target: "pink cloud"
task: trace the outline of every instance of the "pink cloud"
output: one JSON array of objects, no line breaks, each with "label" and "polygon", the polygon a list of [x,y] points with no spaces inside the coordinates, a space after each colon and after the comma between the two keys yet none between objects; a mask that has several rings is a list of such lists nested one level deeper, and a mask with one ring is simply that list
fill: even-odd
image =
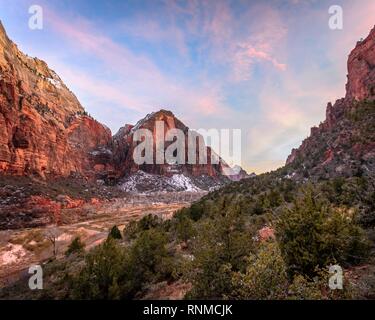
[{"label": "pink cloud", "polygon": [[[101,59],[104,63],[115,71],[126,72],[130,72],[137,77],[133,80],[140,80],[146,78],[156,81],[162,80],[162,75],[152,62],[147,58],[133,53],[125,47],[114,42],[111,38],[101,35],[89,21],[80,17],[73,19],[69,19],[69,23],[64,19],[51,10],[47,10],[46,17],[48,22],[57,32],[61,34],[73,44],[81,50],[88,52],[94,56]],[[142,65],[142,68],[137,67]]]},{"label": "pink cloud", "polygon": [[[64,79],[90,96],[103,101],[109,101],[117,105],[125,107],[132,110],[138,111],[142,110],[144,113],[151,110],[145,110],[146,103],[138,97],[133,97],[124,93],[118,85],[108,83],[99,79],[94,79],[85,73],[77,70],[71,70],[68,66],[60,64],[58,62],[54,64],[57,65],[60,70],[63,70]],[[104,104],[103,108],[107,107]]]},{"label": "pink cloud", "polygon": [[240,80],[250,80],[250,74],[249,70],[253,64],[261,61],[270,62],[273,67],[280,71],[285,71],[287,67],[286,64],[281,63],[277,61],[277,59],[271,56],[270,53],[254,48],[251,44],[246,43],[244,44],[239,44],[239,48],[234,57],[235,70],[236,74],[236,78]]},{"label": "pink cloud", "polygon": [[280,45],[285,38],[287,31],[285,24],[278,12],[270,6],[265,4],[253,4],[246,10],[240,14],[235,15],[231,9],[229,1],[189,1],[187,6],[181,6],[175,1],[168,1],[169,11],[173,21],[177,21],[182,17],[189,17],[188,23],[184,27],[188,30],[191,35],[206,39],[200,49],[201,55],[210,57],[208,64],[214,62],[229,68],[229,73],[228,80],[233,81],[249,80],[251,73],[251,67],[256,63],[270,63],[275,68],[280,71],[286,71],[286,64],[280,61],[281,52]]},{"label": "pink cloud", "polygon": [[[194,110],[198,115],[223,114],[224,107],[218,93],[209,93],[216,90],[209,82],[203,82],[197,87],[178,82],[162,73],[148,57],[135,54],[123,45],[119,45],[110,38],[103,35],[88,21],[80,17],[66,21],[51,10],[47,10],[46,15],[49,24],[73,46],[97,59],[112,72],[116,81],[107,82],[90,79],[88,71],[80,72],[65,70],[68,79],[81,89],[102,99],[106,98],[109,102],[125,104],[124,107],[142,112],[153,109],[157,106],[167,108],[173,106],[175,110],[180,110],[184,113]],[[159,37],[167,37],[174,33],[169,31],[164,34],[159,33]],[[161,31],[157,29],[156,34]]]}]

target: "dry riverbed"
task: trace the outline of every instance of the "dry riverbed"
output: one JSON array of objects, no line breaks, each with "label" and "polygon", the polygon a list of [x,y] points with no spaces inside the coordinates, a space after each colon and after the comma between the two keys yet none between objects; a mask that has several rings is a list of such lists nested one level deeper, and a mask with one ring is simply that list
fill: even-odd
[{"label": "dry riverbed", "polygon": [[[131,220],[138,220],[144,216],[149,214],[153,214],[165,219],[171,218],[176,211],[186,206],[200,198],[204,194],[180,193],[178,194],[158,194],[153,197],[140,195],[135,196],[130,199],[115,199],[100,206],[94,206],[86,208],[90,213],[86,220],[60,226],[51,225],[44,227],[14,230],[8,230],[0,231],[0,288],[11,283],[19,278],[28,269],[30,265],[41,263],[50,259],[54,256],[54,246],[50,238],[56,239],[56,244],[57,258],[62,257],[68,246],[75,237],[79,236],[86,246],[86,250],[88,250],[105,240],[111,227],[117,225],[121,231]],[[68,217],[77,215],[74,209],[68,210],[68,209],[63,212]]]}]

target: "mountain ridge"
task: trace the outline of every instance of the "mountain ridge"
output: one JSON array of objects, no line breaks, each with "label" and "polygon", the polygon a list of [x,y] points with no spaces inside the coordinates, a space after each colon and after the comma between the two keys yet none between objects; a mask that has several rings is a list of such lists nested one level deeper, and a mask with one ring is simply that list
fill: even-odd
[{"label": "mountain ridge", "polygon": [[[337,100],[334,104],[328,102],[326,110],[326,119],[320,125],[311,128],[310,136],[304,140],[299,148],[292,150],[286,161],[286,166],[299,167],[294,173],[296,178],[301,178],[305,175],[323,177],[338,176],[344,174],[350,175],[363,166],[360,162],[369,162],[372,169],[372,162],[375,146],[371,137],[372,132],[369,124],[365,124],[363,118],[363,124],[367,128],[356,127],[355,118],[366,104],[371,112],[371,105],[375,98],[375,26],[365,40],[359,41],[348,57],[348,62],[347,66],[348,72],[345,97]],[[368,136],[368,141],[362,138]]]},{"label": "mountain ridge", "polygon": [[[67,87],[61,79],[43,60],[29,57],[21,52],[9,38],[2,24],[0,24],[0,134],[0,173],[14,175],[36,176],[41,178],[79,176],[88,179],[114,183],[140,170],[150,174],[165,176],[171,176],[176,173],[194,177],[208,176],[207,188],[213,187],[216,183],[220,184],[230,181],[223,173],[223,168],[231,168],[220,158],[218,165],[210,162],[211,148],[204,145],[208,156],[208,164],[187,164],[177,165],[159,164],[139,166],[134,163],[133,154],[135,144],[132,137],[136,128],[146,128],[153,132],[156,119],[164,122],[166,129],[182,129],[186,137],[189,130],[172,112],[164,109],[151,113],[133,125],[126,125],[114,134],[104,125],[89,116],[76,97]],[[246,176],[243,171],[241,177]]]}]

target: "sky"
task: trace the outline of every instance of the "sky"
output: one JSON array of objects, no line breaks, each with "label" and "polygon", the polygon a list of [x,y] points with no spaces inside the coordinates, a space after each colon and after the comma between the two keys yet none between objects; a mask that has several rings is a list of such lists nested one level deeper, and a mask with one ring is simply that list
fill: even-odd
[{"label": "sky", "polygon": [[[261,173],[275,169],[283,165],[292,148],[298,147],[309,134],[310,128],[324,120],[326,105],[344,96],[347,70],[347,58],[357,41],[367,36],[375,24],[375,0],[189,0],[108,0],[104,1],[84,0],[0,0],[0,18],[9,36],[25,54],[45,60],[51,69],[55,70],[92,116],[110,128],[113,134],[126,123],[134,124],[147,114],[162,108],[170,110],[191,129],[241,129],[242,159],[240,165],[249,172]],[[35,31],[29,28],[29,7],[36,4],[43,8],[43,28]],[[340,5],[343,11],[343,30],[329,29],[330,5]]]}]

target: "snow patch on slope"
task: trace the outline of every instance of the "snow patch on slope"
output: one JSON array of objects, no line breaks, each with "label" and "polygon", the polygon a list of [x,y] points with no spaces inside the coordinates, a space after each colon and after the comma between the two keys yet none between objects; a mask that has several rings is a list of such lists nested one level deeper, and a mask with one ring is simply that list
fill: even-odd
[{"label": "snow patch on slope", "polygon": [[175,188],[181,188],[185,190],[183,191],[201,191],[192,181],[191,179],[182,174],[174,174],[170,179],[171,186],[172,185],[177,187]]},{"label": "snow patch on slope", "polygon": [[154,112],[151,113],[146,115],[146,117],[138,121],[135,126],[131,129],[131,133],[134,133],[136,131],[146,122],[156,113]]},{"label": "snow patch on slope", "polygon": [[202,191],[194,182],[191,178],[186,176],[182,174],[175,174],[170,177],[163,176],[159,175],[150,174],[140,170],[134,174],[126,178],[120,183],[119,187],[123,190],[129,192],[143,192],[166,191],[181,191],[198,192]]}]

